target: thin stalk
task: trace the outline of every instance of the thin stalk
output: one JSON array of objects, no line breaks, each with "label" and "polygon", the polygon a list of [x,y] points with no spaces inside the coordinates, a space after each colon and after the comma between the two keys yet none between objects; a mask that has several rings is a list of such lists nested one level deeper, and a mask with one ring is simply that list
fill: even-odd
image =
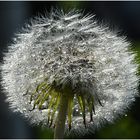
[{"label": "thin stalk", "polygon": [[55,128],[54,133],[54,139],[63,139],[65,128],[66,114],[67,114],[68,106],[68,97],[64,95],[61,95],[60,100],[59,109],[58,114],[56,120]]}]

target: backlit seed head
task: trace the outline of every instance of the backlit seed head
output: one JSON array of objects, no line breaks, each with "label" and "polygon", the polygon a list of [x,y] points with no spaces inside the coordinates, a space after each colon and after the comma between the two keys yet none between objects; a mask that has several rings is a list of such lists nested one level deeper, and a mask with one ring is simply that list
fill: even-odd
[{"label": "backlit seed head", "polygon": [[30,118],[32,124],[41,124],[44,126],[55,127],[56,116],[58,112],[60,97],[63,94],[69,97],[68,102],[68,109],[66,125],[66,131],[70,134],[74,131],[78,133],[84,134],[88,132],[92,132],[106,122],[112,123],[117,116],[125,113],[126,110],[135,99],[137,92],[137,85],[138,77],[136,76],[137,66],[134,62],[135,55],[129,51],[129,44],[124,37],[119,37],[117,33],[102,25],[98,25],[93,15],[84,15],[77,11],[74,10],[66,14],[62,11],[55,11],[44,17],[40,17],[33,20],[26,27],[23,32],[17,34],[12,45],[8,47],[9,51],[5,53],[4,62],[1,67],[2,79],[2,84],[7,96],[7,100],[10,104],[10,107],[15,111],[21,112],[25,117]]}]

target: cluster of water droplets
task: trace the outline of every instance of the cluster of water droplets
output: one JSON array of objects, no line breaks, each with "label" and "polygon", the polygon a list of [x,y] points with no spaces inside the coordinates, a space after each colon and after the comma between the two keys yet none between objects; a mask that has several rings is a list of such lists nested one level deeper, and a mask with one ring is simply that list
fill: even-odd
[{"label": "cluster of water droplets", "polygon": [[[31,111],[34,101],[30,102],[30,96],[36,86],[46,78],[48,79],[48,83],[51,84],[56,80],[65,79],[69,76],[72,80],[72,86],[73,88],[77,87],[79,83],[85,83],[79,89],[82,91],[86,91],[94,96],[97,94],[103,106],[99,105],[97,100],[95,100],[95,113],[93,116],[93,122],[90,122],[90,115],[87,110],[86,113],[87,125],[86,132],[83,123],[82,115],[80,111],[77,99],[74,97],[74,103],[72,123],[72,129],[70,133],[76,132],[81,133],[92,132],[106,122],[113,122],[116,117],[120,114],[124,114],[126,110],[135,99],[137,91],[137,81],[138,79],[136,75],[137,65],[133,62],[135,55],[128,51],[129,44],[124,37],[118,37],[116,33],[110,30],[102,25],[98,25],[92,15],[83,16],[80,12],[72,11],[66,14],[62,12],[53,12],[47,17],[43,17],[32,20],[32,24],[28,25],[26,31],[17,34],[14,44],[8,47],[9,51],[5,53],[4,62],[1,69],[2,71],[2,83],[7,95],[7,101],[10,102],[10,106],[14,111],[18,111],[20,112],[30,119],[33,124],[40,124],[47,125],[47,118],[46,118],[48,111],[47,106],[47,102],[44,103],[42,109],[40,110],[36,108]],[[28,90],[28,94],[26,94]]]}]

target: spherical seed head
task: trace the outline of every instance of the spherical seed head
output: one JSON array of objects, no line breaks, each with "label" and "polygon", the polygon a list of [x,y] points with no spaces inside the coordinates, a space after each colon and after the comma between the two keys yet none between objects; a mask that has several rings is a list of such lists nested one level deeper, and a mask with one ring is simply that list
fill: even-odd
[{"label": "spherical seed head", "polygon": [[98,25],[96,21],[92,15],[83,16],[83,14],[74,10],[64,15],[63,11],[55,11],[44,17],[40,17],[34,20],[29,24],[26,27],[23,32],[17,34],[12,45],[8,47],[9,51],[5,53],[4,62],[1,67],[2,79],[2,83],[7,96],[7,101],[10,102],[10,106],[14,111],[18,111],[31,120],[32,124],[40,124],[50,126],[55,126],[55,119],[58,111],[59,99],[60,95],[64,94],[69,97],[68,120],[66,123],[66,131],[69,124],[71,125],[71,129],[68,133],[76,132],[84,134],[87,132],[94,132],[95,129],[100,127],[105,122],[113,122],[116,117],[120,114],[124,114],[126,110],[135,99],[137,92],[137,85],[138,77],[136,76],[137,66],[134,62],[135,55],[129,50],[129,44],[124,37],[119,37],[116,32],[110,30],[102,25]]}]

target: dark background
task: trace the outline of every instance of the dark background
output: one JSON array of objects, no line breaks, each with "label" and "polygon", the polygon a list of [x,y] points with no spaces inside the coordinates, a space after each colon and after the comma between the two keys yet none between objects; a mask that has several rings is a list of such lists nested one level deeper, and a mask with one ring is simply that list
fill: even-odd
[{"label": "dark background", "polygon": [[[12,38],[16,32],[20,30],[24,25],[24,23],[29,21],[29,19],[39,14],[43,14],[47,11],[50,11],[51,8],[61,8],[67,11],[74,8],[79,9],[83,9],[87,13],[91,13],[96,14],[96,18],[99,22],[108,24],[111,29],[119,29],[120,34],[127,35],[128,39],[132,42],[132,50],[136,50],[138,59],[140,58],[140,1],[132,2],[133,1],[125,2],[127,1],[119,2],[103,2],[98,2],[94,1],[88,2],[70,1],[72,2],[64,1],[54,1],[48,2],[50,1],[34,2],[8,2],[4,2],[0,2],[0,62],[2,62],[3,57],[2,53],[12,41]],[[53,138],[53,133],[51,130],[43,129],[43,130],[39,127],[34,127],[29,125],[28,121],[26,120],[17,113],[12,113],[8,108],[8,103],[4,102],[5,98],[4,94],[1,89],[0,98],[0,138]],[[139,113],[140,99],[137,98],[135,103],[127,113],[127,115],[119,119],[113,124],[109,124],[105,126],[99,131],[94,134],[87,135],[83,137],[75,136],[75,138],[140,138],[140,132],[139,134],[140,126],[140,111]]]}]

